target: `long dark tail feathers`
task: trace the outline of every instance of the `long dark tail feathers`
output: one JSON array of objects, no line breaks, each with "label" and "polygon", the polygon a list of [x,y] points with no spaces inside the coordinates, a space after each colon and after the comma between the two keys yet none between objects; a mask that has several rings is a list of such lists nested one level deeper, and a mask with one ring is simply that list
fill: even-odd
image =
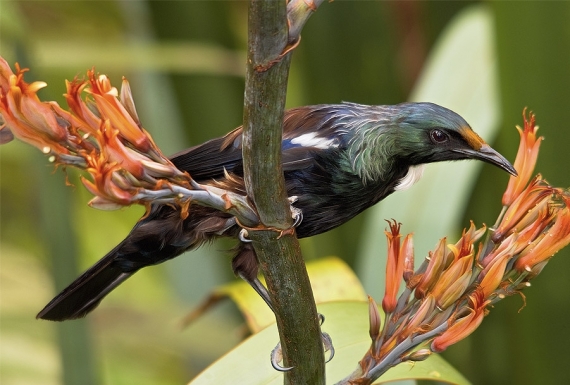
[{"label": "long dark tail feathers", "polygon": [[[191,216],[186,219],[182,218],[179,210],[167,205],[153,205],[149,214],[137,223],[129,235],[121,243],[73,282],[58,295],[38,314],[36,318],[59,321],[80,318],[92,311],[107,294],[138,270],[146,266],[158,264],[173,258],[185,251],[194,248],[211,239],[231,231],[235,223],[227,214],[217,215],[215,210],[200,206],[193,207]],[[251,260],[246,258],[246,262]]]},{"label": "long dark tail feathers", "polygon": [[92,267],[85,272],[46,305],[38,314],[35,318],[56,321],[61,321],[73,319],[82,318],[96,307],[105,296],[135,272],[125,272],[118,267],[114,262],[115,253],[111,252]]}]

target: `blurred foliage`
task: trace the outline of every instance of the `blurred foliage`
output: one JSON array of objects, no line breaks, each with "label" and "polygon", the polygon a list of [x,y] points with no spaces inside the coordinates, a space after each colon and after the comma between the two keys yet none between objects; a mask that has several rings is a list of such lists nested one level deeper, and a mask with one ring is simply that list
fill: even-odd
[{"label": "blurred foliage", "polygon": [[[176,259],[164,265],[143,270],[112,293],[88,319],[58,324],[34,320],[34,315],[57,292],[123,238],[143,211],[137,207],[112,213],[93,210],[85,205],[89,198],[73,171],[67,174],[74,187],[65,186],[61,170],[52,175],[52,166],[35,150],[16,142],[0,147],[0,252],[1,338],[0,383],[5,384],[183,384],[245,336],[243,321],[233,306],[226,304],[181,332],[177,322],[215,286],[233,279],[226,251],[232,244],[224,241]],[[247,3],[243,1],[82,1],[4,1],[0,3],[0,54],[12,63],[16,61],[32,69],[26,80],[44,79],[49,85],[41,97],[62,102],[63,80],[82,75],[93,66],[118,84],[124,74],[130,81],[143,123],[167,154],[223,134],[240,124],[242,117],[244,54],[246,39]],[[322,5],[304,29],[302,42],[294,54],[289,87],[288,106],[346,101],[374,104],[398,103],[407,99],[429,53],[449,21],[474,2],[458,1],[337,1]],[[551,182],[565,187],[570,184],[564,153],[570,142],[570,135],[564,115],[570,100],[570,2],[517,2],[491,1],[485,4],[494,15],[500,91],[501,130],[494,146],[512,160],[519,140],[512,126],[522,123],[521,112],[526,105],[536,113],[541,135],[546,136],[537,168]],[[471,338],[449,349],[445,356],[474,384],[570,384],[570,373],[565,368],[570,335],[565,325],[570,297],[563,271],[570,271],[568,252],[563,250],[525,293],[528,305],[519,313],[524,301],[512,298],[499,305]],[[336,254],[355,266],[366,214],[332,232],[302,241],[306,260]],[[461,225],[494,221],[506,178],[491,166],[484,166],[473,190]],[[463,57],[457,57],[457,66],[465,65]]]}]

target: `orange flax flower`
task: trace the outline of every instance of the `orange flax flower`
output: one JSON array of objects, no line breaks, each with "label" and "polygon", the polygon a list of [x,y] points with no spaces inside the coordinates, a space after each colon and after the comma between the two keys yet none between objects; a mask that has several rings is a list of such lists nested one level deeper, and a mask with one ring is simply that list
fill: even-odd
[{"label": "orange flax flower", "polygon": [[405,328],[402,333],[403,338],[406,338],[419,331],[422,326],[428,324],[431,318],[436,306],[435,299],[431,296],[427,296],[422,300],[417,309],[411,317],[406,323]]},{"label": "orange flax flower", "polygon": [[425,272],[423,274],[414,292],[417,299],[423,299],[425,296],[433,286],[449,262],[448,260],[446,248],[446,238],[441,239],[436,248],[433,252],[429,252],[429,262]]},{"label": "orange flax flower", "polygon": [[519,234],[517,233],[512,233],[507,237],[500,242],[495,248],[482,258],[479,262],[480,267],[483,269],[482,273],[485,273],[489,268],[491,264],[495,263],[495,260],[502,258],[503,254],[508,253],[512,253],[516,244]]},{"label": "orange flax flower", "polygon": [[414,268],[415,264],[414,251],[413,238],[412,234],[408,234],[405,238],[400,251],[404,256],[404,261],[403,278],[407,285],[413,285],[412,278],[414,275]]},{"label": "orange flax flower", "polygon": [[542,137],[537,138],[536,133],[539,127],[535,125],[535,116],[531,111],[527,119],[526,108],[523,110],[524,130],[517,126],[521,138],[514,166],[519,176],[510,176],[507,188],[503,196],[502,202],[504,206],[509,206],[525,187],[532,175],[536,162]]},{"label": "orange flax flower", "polygon": [[[545,228],[551,224],[554,216],[554,210],[552,210],[552,196],[550,194],[541,200],[520,219],[517,224],[512,227],[509,233],[523,233],[527,228],[532,227],[537,228],[541,226]],[[554,190],[550,189],[549,192]]]},{"label": "orange flax flower", "polygon": [[[533,114],[526,120],[524,131],[517,127],[521,137],[521,143],[515,164],[520,177],[511,179],[503,200],[504,208],[494,229],[490,229],[490,236],[480,241],[487,228],[476,229],[472,222],[469,230],[464,230],[461,238],[454,244],[446,245],[445,238],[441,240],[425,262],[415,271],[405,258],[403,279],[406,283],[406,289],[397,300],[397,311],[387,315],[379,332],[377,314],[371,311],[370,322],[374,325],[372,347],[361,362],[366,362],[361,373],[357,373],[359,381],[349,383],[371,383],[391,367],[405,361],[423,360],[433,352],[440,352],[470,335],[481,323],[488,311],[488,307],[507,296],[519,293],[529,285],[529,281],[538,275],[556,252],[570,243],[570,189],[553,188],[539,175],[527,184],[534,167],[541,138],[536,138],[536,128]],[[475,241],[479,241],[477,254],[474,246]]]},{"label": "orange flax flower", "polygon": [[101,118],[93,112],[81,98],[81,94],[88,85],[87,81],[78,80],[77,78],[72,81],[66,81],[66,88],[67,92],[64,94],[67,104],[71,111],[71,115],[77,117],[81,124],[77,127],[80,129],[91,135],[96,133],[101,125]]},{"label": "orange flax flower", "polygon": [[396,308],[397,302],[397,296],[404,269],[404,261],[405,257],[402,254],[400,248],[400,225],[395,221],[392,222],[388,221],[390,229],[390,231],[385,231],[388,242],[388,258],[386,266],[386,283],[385,294],[382,303],[383,310],[387,313],[391,312]]},{"label": "orange flax flower", "polygon": [[41,102],[35,93],[47,84],[43,82],[35,82],[28,84],[23,80],[23,76],[27,69],[21,69],[17,64],[15,75],[11,70],[6,61],[0,57],[0,88],[0,113],[4,122],[0,129],[9,131],[19,139],[40,149],[45,153],[55,152],[67,154],[67,149],[59,143],[66,141],[68,135],[66,129],[58,124],[50,104]]},{"label": "orange flax flower", "polygon": [[[451,325],[449,327],[446,331],[434,339],[431,344],[431,350],[434,352],[442,352],[450,346],[462,340],[476,330],[481,323],[486,313],[485,307],[491,302],[484,299],[486,298],[480,290],[477,290],[469,296],[470,305],[468,309],[469,313],[465,316],[456,320],[453,319],[449,321]],[[459,311],[463,312],[464,308]]]},{"label": "orange flax flower", "polygon": [[515,269],[520,272],[525,271],[529,271],[536,265],[547,260],[551,257],[558,251],[570,243],[570,209],[567,204],[570,204],[570,197],[562,197],[566,206],[557,211],[554,224],[543,236],[523,250],[515,263]]},{"label": "orange flax flower", "polygon": [[117,185],[114,180],[114,173],[120,171],[120,166],[115,163],[108,162],[108,158],[103,154],[98,154],[94,152],[93,154],[86,156],[89,166],[87,169],[94,181],[92,182],[81,176],[81,181],[88,190],[99,199],[97,199],[89,203],[94,207],[101,209],[116,209],[132,203],[132,198],[136,191],[127,191],[123,188]]},{"label": "orange flax flower", "polygon": [[81,157],[80,153],[84,151],[89,152],[99,149],[99,144],[91,138],[96,135],[97,130],[86,131],[87,126],[86,126],[85,122],[70,112],[62,109],[56,102],[49,102],[55,115],[60,123],[61,124],[66,124],[66,127],[69,133],[68,140],[68,149],[70,152],[75,152]]},{"label": "orange flax flower", "polygon": [[513,242],[503,242],[508,243],[488,264],[478,277],[479,287],[485,298],[488,298],[499,286],[503,280],[507,264],[513,256],[513,252],[516,246],[513,236]]},{"label": "orange flax flower", "polygon": [[448,245],[448,248],[450,248],[454,254],[455,257],[454,260],[458,260],[460,258],[464,256],[472,253],[474,248],[473,245],[476,242],[484,235],[487,229],[485,225],[478,229],[476,227],[472,220],[470,222],[470,226],[468,230],[464,228],[462,235],[458,242],[454,245]]},{"label": "orange flax flower", "polygon": [[133,175],[136,179],[143,180],[146,174],[141,162],[144,157],[133,151],[128,150],[119,139],[119,130],[113,128],[108,120],[105,120],[98,137],[102,150],[108,153],[108,162],[116,163]]},{"label": "orange flax flower", "polygon": [[93,70],[89,70],[88,74],[91,87],[88,92],[90,92],[94,98],[102,119],[109,119],[114,128],[118,129],[121,135],[138,150],[144,153],[148,152],[151,146],[149,138],[121,103],[118,99],[118,92],[116,88],[111,86],[109,79],[104,75],[95,76]]},{"label": "orange flax flower", "polygon": [[375,341],[379,337],[380,333],[381,323],[381,319],[376,302],[374,300],[371,296],[368,296],[369,308],[369,334],[372,341]]},{"label": "orange flax flower", "polygon": [[440,310],[444,310],[453,304],[458,299],[462,296],[466,288],[469,286],[472,274],[473,258],[473,254],[468,254],[453,262],[441,275],[438,279],[430,295],[435,298],[437,306]]},{"label": "orange flax flower", "polygon": [[526,248],[540,237],[542,232],[548,228],[552,226],[556,217],[556,213],[551,211],[547,206],[546,208],[542,209],[534,222],[528,225],[521,230],[518,237],[516,241],[517,246],[513,253],[514,255],[518,255]]},{"label": "orange flax flower", "polygon": [[519,193],[519,195],[512,201],[500,223],[496,229],[492,237],[493,241],[497,242],[508,234],[519,222],[522,219],[533,209],[537,208],[536,215],[538,215],[541,203],[549,200],[554,190],[542,179],[540,175],[537,175],[529,185]]},{"label": "orange flax flower", "polygon": [[[120,103],[124,106],[128,113],[136,123],[140,128],[141,126],[140,121],[138,116],[132,95],[131,89],[128,81],[123,76],[120,94]],[[149,135],[149,139],[152,140],[152,139]]]},{"label": "orange flax flower", "polygon": [[[147,132],[141,127],[134,104],[128,83],[124,78],[120,95],[105,75],[96,76],[94,70],[87,71],[88,81],[75,79],[67,83],[65,97],[70,109],[66,112],[54,102],[40,102],[36,92],[47,84],[42,82],[26,83],[23,78],[25,71],[17,66],[14,74],[6,61],[0,58],[0,142],[5,143],[15,136],[50,155],[50,160],[56,164],[71,165],[84,169],[89,173],[90,179],[81,179],[86,188],[96,196],[90,203],[94,208],[113,209],[134,203],[145,204],[155,196],[149,191],[160,191],[162,197],[180,205],[180,194],[173,192],[173,185],[189,191],[192,180],[188,174],[180,171],[160,151]],[[81,98],[83,91],[90,95],[85,99]]]}]

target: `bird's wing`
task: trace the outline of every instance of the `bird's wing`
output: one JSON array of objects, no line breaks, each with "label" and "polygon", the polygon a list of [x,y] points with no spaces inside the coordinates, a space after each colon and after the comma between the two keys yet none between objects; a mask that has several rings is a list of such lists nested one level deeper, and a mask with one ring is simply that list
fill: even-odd
[{"label": "bird's wing", "polygon": [[331,151],[338,151],[339,147],[344,147],[344,140],[342,135],[332,123],[334,116],[337,111],[338,105],[317,105],[315,106],[299,107],[286,112],[284,119],[282,149],[282,159],[284,171],[293,171],[311,167],[314,165],[319,155]]},{"label": "bird's wing", "polygon": [[171,156],[170,159],[177,168],[190,174],[192,178],[199,182],[214,179],[219,179],[224,177],[224,168],[229,172],[239,172],[242,168],[242,160],[241,145],[234,147],[233,143],[227,144],[228,140],[227,138],[239,131],[239,136],[241,139],[241,127],[223,137],[210,140],[200,145],[189,148]]},{"label": "bird's wing", "polygon": [[[337,148],[343,144],[340,135],[329,122],[334,111],[326,106],[312,106],[298,108],[286,111],[284,119],[282,150],[283,171],[293,171],[309,167],[314,163],[315,155],[321,152]],[[213,179],[223,178],[224,169],[231,173],[243,175],[242,152],[242,126],[222,137],[214,139],[197,146],[187,149],[172,156],[171,160],[178,169],[188,172],[197,182]]]}]

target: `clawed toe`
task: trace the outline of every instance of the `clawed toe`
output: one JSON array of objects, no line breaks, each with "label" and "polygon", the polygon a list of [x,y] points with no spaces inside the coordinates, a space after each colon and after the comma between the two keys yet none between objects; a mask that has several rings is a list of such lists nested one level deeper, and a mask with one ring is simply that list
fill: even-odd
[{"label": "clawed toe", "polygon": [[253,240],[249,239],[248,231],[246,229],[242,228],[239,233],[238,235],[238,239],[242,242],[247,243],[251,243],[252,241]]},{"label": "clawed toe", "polygon": [[[324,362],[326,363],[330,362],[333,358],[335,354],[335,350],[332,341],[332,339],[328,333],[322,332],[321,333],[321,338],[323,343],[324,349],[325,352],[330,351],[330,354],[329,358]],[[318,313],[318,316],[320,324],[322,326],[325,320],[325,316],[323,314],[319,313]]]},{"label": "clawed toe", "polygon": [[335,350],[332,341],[332,339],[328,333],[322,332],[321,337],[324,348],[325,354],[327,351],[331,353],[330,354],[329,358],[325,360],[325,364],[326,363],[330,362],[333,358],[335,354]]},{"label": "clawed toe", "polygon": [[297,202],[298,201],[298,197],[296,196],[292,196],[288,198],[290,204],[290,208],[294,222],[292,227],[295,228],[299,226],[303,220],[303,214],[302,210],[293,206],[293,204]]},{"label": "clawed toe", "polygon": [[299,226],[302,223],[303,219],[303,214],[301,210],[296,208],[292,207],[293,217],[294,221],[293,226],[295,228]]},{"label": "clawed toe", "polygon": [[293,369],[293,367],[285,367],[280,365],[280,363],[283,359],[283,356],[281,347],[281,343],[279,342],[276,347],[272,350],[271,355],[271,362],[272,366],[276,371],[285,372],[289,371]]},{"label": "clawed toe", "polygon": [[[271,363],[274,369],[281,372],[286,372],[291,370],[295,367],[283,367],[280,363],[283,359],[283,355],[281,347],[281,343],[279,342],[276,347],[272,350],[271,355]],[[333,358],[335,354],[335,350],[332,341],[332,339],[328,333],[321,332],[321,338],[323,345],[325,353],[330,352],[328,359],[326,359],[325,363],[330,362]],[[323,315],[319,313],[318,315],[320,324],[322,325],[325,319]]]}]

